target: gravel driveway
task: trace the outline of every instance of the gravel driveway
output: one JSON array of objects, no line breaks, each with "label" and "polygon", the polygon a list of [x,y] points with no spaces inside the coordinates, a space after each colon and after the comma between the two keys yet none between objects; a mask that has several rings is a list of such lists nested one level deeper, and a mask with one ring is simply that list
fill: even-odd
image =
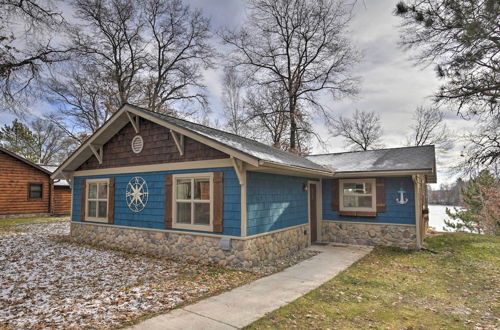
[{"label": "gravel driveway", "polygon": [[61,239],[69,234],[69,222],[57,223],[23,225],[0,233],[0,328],[102,328],[117,327],[141,316],[162,312],[181,304],[235,287],[256,279],[258,275],[246,272],[226,269],[198,264],[153,258],[117,251],[99,249],[67,242]]}]

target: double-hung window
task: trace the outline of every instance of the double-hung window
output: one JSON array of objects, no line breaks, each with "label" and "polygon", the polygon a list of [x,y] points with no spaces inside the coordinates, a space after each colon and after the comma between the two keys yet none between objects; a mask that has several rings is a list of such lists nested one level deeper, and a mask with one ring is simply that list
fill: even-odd
[{"label": "double-hung window", "polygon": [[43,195],[43,184],[41,183],[31,183],[29,184],[29,188],[28,195],[29,199],[41,199]]},{"label": "double-hung window", "polygon": [[108,206],[109,184],[109,179],[95,179],[86,181],[86,205],[85,220],[97,222],[108,222]]},{"label": "double-hung window", "polygon": [[174,175],[174,220],[173,227],[179,228],[201,230],[212,230],[212,224],[213,212],[212,205],[213,173],[203,173],[198,175],[188,174],[190,175]]},{"label": "double-hung window", "polygon": [[376,188],[375,179],[347,179],[343,180],[340,180],[340,211],[357,211],[376,212]]}]

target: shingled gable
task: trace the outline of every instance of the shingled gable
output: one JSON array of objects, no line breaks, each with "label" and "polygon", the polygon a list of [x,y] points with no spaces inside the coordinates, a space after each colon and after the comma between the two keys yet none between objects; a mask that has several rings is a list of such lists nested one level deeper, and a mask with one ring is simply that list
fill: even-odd
[{"label": "shingled gable", "polygon": [[303,157],[271,147],[256,141],[209,127],[173,117],[152,112],[148,110],[129,104],[124,104],[114,115],[83,144],[53,173],[52,178],[65,178],[64,172],[76,171],[81,165],[117,133],[137,116],[161,125],[175,132],[207,145],[255,167],[266,166],[274,166],[286,168],[296,171],[320,174],[328,176],[332,174],[330,170]]}]

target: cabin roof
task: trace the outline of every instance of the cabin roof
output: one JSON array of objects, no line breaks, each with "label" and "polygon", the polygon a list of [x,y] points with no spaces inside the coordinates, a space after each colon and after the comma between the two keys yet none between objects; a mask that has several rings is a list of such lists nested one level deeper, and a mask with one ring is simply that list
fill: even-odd
[{"label": "cabin roof", "polygon": [[325,172],[329,172],[329,170],[322,166],[306,158],[293,153],[281,150],[254,140],[203,125],[181,119],[166,115],[153,112],[143,108],[131,105],[133,107],[138,110],[149,114],[159,119],[191,131],[199,135],[224,145],[230,148],[246,154],[259,160],[275,163],[287,166],[291,166],[320,171]]},{"label": "cabin roof", "polygon": [[2,147],[0,147],[0,151],[24,163],[36,169],[41,171],[46,174],[50,175],[53,173],[52,172],[46,169],[41,166],[36,164],[13,152]]},{"label": "cabin roof", "polygon": [[315,155],[311,155],[306,158],[324,166],[336,173],[341,173],[345,174],[349,173],[370,172],[405,171],[405,172],[416,171],[430,171],[434,174],[429,175],[428,179],[435,181],[435,147],[432,145],[407,147],[384,149],[361,151],[334,153]]}]

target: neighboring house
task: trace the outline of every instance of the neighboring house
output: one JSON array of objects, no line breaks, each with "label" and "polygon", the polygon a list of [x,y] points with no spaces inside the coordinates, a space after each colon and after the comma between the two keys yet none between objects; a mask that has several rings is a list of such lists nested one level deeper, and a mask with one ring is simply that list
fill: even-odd
[{"label": "neighboring house", "polygon": [[4,148],[0,147],[0,218],[57,215],[65,215],[70,214],[71,200],[71,193],[69,185],[65,180],[53,180],[49,177],[57,167],[53,166],[37,165],[14,153]]},{"label": "neighboring house", "polygon": [[54,172],[52,178],[68,180],[73,186],[71,233],[77,240],[153,254],[207,261],[231,266],[249,266],[291,254],[317,241],[339,242],[352,244],[387,245],[416,248],[421,246],[426,226],[424,218],[426,206],[424,190],[425,183],[436,181],[434,146],[403,148],[301,157],[236,135],[126,104],[116,113]]}]

